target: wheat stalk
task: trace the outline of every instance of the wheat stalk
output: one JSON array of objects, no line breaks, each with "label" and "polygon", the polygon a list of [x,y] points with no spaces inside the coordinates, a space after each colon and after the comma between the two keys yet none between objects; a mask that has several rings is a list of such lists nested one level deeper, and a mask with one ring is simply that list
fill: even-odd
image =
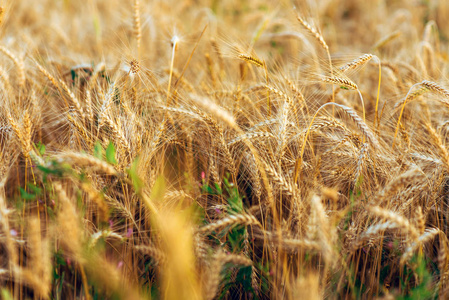
[{"label": "wheat stalk", "polygon": [[321,79],[325,82],[331,83],[339,85],[348,89],[357,90],[358,90],[358,86],[353,82],[350,80],[346,78],[336,77],[322,76]]}]

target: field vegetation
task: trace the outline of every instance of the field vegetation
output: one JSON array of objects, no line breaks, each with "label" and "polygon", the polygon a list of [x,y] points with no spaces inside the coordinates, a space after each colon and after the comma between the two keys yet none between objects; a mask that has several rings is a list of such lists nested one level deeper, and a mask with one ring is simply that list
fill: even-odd
[{"label": "field vegetation", "polygon": [[445,0],[336,0],[332,1],[166,0],[13,0],[0,2],[0,292],[3,299],[443,299],[449,298],[449,148],[449,54],[449,2]]}]

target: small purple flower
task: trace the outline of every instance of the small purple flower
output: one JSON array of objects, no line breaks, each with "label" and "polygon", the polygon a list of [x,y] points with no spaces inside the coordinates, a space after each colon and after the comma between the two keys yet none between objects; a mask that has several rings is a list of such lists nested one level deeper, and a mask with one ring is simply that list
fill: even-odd
[{"label": "small purple flower", "polygon": [[215,212],[218,214],[221,214],[222,213],[221,209],[217,208],[215,208]]},{"label": "small purple flower", "polygon": [[123,261],[119,261],[117,265],[117,269],[118,269],[122,268],[123,264]]},{"label": "small purple flower", "polygon": [[133,232],[133,228],[131,227],[129,228],[128,228],[127,232],[126,237],[129,238],[132,236]]},{"label": "small purple flower", "polygon": [[11,236],[12,236],[16,237],[18,233],[17,232],[16,230],[12,229],[10,231]]},{"label": "small purple flower", "polygon": [[108,221],[109,225],[109,227],[112,231],[113,224],[112,220],[110,220]]},{"label": "small purple flower", "polygon": [[205,180],[206,176],[205,177],[205,173],[203,170],[201,173],[201,179],[204,180]]}]

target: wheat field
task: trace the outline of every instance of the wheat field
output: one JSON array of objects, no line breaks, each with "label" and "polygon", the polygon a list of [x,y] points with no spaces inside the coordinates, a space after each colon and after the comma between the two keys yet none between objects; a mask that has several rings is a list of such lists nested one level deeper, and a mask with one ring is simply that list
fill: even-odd
[{"label": "wheat field", "polygon": [[223,0],[128,0],[4,0],[0,2],[0,290],[2,299],[449,299],[449,206],[449,43],[449,2],[445,0],[318,0]]}]

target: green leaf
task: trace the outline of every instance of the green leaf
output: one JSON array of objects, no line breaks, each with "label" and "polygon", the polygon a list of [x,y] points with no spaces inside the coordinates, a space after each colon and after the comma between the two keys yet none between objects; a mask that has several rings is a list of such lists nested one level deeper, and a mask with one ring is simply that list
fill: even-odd
[{"label": "green leaf", "polygon": [[215,192],[210,186],[205,184],[205,185],[202,186],[202,192],[208,194],[214,195],[215,193]]},{"label": "green leaf", "polygon": [[217,191],[217,194],[221,195],[222,194],[222,190],[219,184],[217,183],[214,184]]},{"label": "green leaf", "polygon": [[29,189],[34,193],[32,194],[39,195],[42,193],[42,189],[34,185],[35,184],[28,183],[27,185]]},{"label": "green leaf", "polygon": [[253,293],[254,291],[251,284],[252,272],[252,267],[250,266],[239,266],[240,268],[237,274],[236,278],[236,282],[240,283],[243,287],[246,292],[248,292]]},{"label": "green leaf", "polygon": [[54,256],[55,257],[56,265],[57,267],[61,265],[64,266],[68,265],[67,264],[64,258],[62,251],[60,251],[60,250],[56,252]]},{"label": "green leaf", "polygon": [[19,187],[21,196],[22,199],[27,200],[34,200],[36,197],[36,195],[29,193],[23,189],[24,188]]},{"label": "green leaf", "polygon": [[36,145],[35,143],[36,149],[37,147],[38,152],[41,156],[45,154],[46,148],[46,146],[40,142],[39,141]]},{"label": "green leaf", "polygon": [[237,253],[239,253],[244,248],[244,244],[246,233],[246,228],[241,225],[236,226],[236,227],[229,231],[228,236],[228,240],[230,244],[232,252]]},{"label": "green leaf", "polygon": [[37,168],[46,175],[47,175],[51,174],[56,176],[61,177],[66,173],[70,172],[72,169],[70,165],[66,163],[60,163],[56,161],[51,161],[49,167],[45,167],[41,165],[38,165]]},{"label": "green leaf", "polygon": [[151,200],[154,201],[163,201],[165,192],[166,192],[166,185],[165,180],[163,176],[158,176],[155,182],[151,192]]},{"label": "green leaf", "polygon": [[110,142],[106,150],[106,161],[111,164],[115,165],[117,164],[116,155],[116,150],[114,144],[111,142]]},{"label": "green leaf", "polygon": [[100,143],[97,141],[95,144],[94,148],[94,152],[93,155],[97,158],[101,160],[102,160],[103,156],[103,149]]},{"label": "green leaf", "polygon": [[138,159],[135,159],[131,166],[127,171],[130,177],[134,187],[137,193],[141,191],[139,190],[143,187],[143,183],[142,181],[139,177],[137,171],[138,163]]},{"label": "green leaf", "polygon": [[63,271],[61,276],[60,281],[58,288],[58,294],[61,295],[64,282],[65,275],[65,271]]},{"label": "green leaf", "polygon": [[10,293],[6,288],[3,288],[1,291],[1,295],[3,300],[13,300],[13,298]]}]

